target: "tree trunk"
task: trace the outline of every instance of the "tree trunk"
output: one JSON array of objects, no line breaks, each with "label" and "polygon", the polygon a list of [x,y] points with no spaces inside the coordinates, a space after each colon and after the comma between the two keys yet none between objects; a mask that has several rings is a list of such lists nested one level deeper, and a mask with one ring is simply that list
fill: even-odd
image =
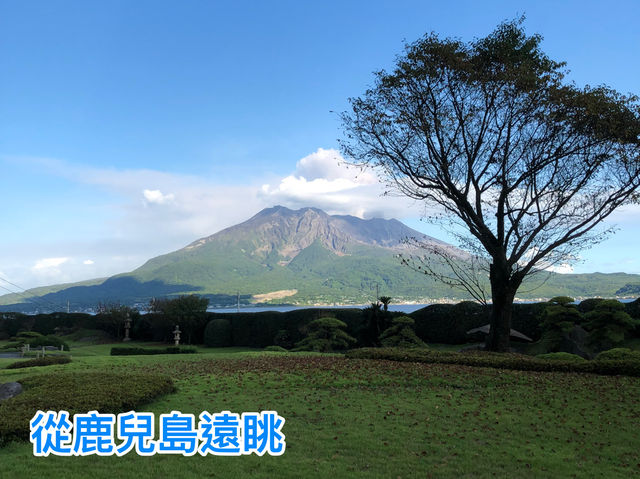
[{"label": "tree trunk", "polygon": [[491,351],[504,352],[508,352],[510,345],[510,334],[513,302],[518,285],[513,284],[508,271],[504,268],[497,267],[494,262],[490,268],[490,277],[492,296],[492,306],[490,320],[490,331],[486,343],[486,349]]}]

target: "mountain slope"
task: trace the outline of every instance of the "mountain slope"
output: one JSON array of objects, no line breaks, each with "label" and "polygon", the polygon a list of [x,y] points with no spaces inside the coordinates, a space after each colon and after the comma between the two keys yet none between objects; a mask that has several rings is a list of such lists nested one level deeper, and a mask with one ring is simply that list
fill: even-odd
[{"label": "mountain slope", "polygon": [[[212,304],[221,305],[235,304],[239,293],[243,303],[271,298],[279,302],[302,304],[325,303],[360,304],[374,301],[376,288],[380,294],[392,296],[396,302],[407,301],[425,302],[444,297],[463,299],[466,295],[402,266],[397,257],[399,253],[421,253],[406,246],[402,240],[408,237],[418,238],[423,242],[447,247],[455,254],[463,254],[450,245],[422,234],[395,220],[374,219],[364,220],[349,216],[331,216],[316,208],[305,208],[295,211],[279,206],[262,211],[246,221],[194,242],[179,250],[151,259],[132,272],[115,276],[103,281],[42,289],[49,294],[33,294],[41,310],[48,304],[66,305],[68,301],[73,309],[92,307],[101,301],[117,301],[128,304],[149,302],[150,297],[193,293],[210,295]],[[595,273],[590,275],[552,275],[529,281],[517,295],[521,298],[551,297],[562,294],[576,297],[595,296],[613,296],[620,288],[640,284],[640,276],[620,273],[608,275]],[[6,304],[10,298],[6,297],[0,297],[0,304]],[[28,305],[21,309],[35,308]]]}]

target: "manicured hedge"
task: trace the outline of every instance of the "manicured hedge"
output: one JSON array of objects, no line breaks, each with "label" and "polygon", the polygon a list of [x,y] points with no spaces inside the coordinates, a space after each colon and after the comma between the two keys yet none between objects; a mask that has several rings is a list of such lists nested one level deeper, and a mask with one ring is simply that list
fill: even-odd
[{"label": "manicured hedge", "polygon": [[147,355],[170,354],[192,354],[197,352],[196,348],[181,347],[177,347],[160,348],[149,348],[127,347],[112,347],[110,353],[112,356],[129,355]]},{"label": "manicured hedge", "polygon": [[223,318],[213,318],[207,325],[204,332],[204,345],[208,347],[227,347],[232,346],[231,324],[230,320]]},{"label": "manicured hedge", "polygon": [[289,351],[288,350],[280,346],[275,345],[271,345],[264,348],[264,351],[269,352],[281,352],[285,353]]},{"label": "manicured hedge", "polygon": [[527,371],[591,373],[605,375],[620,375],[640,377],[640,360],[595,360],[579,362],[578,361],[546,360],[533,357],[510,353],[496,353],[480,351],[462,353],[414,349],[384,348],[362,348],[347,352],[345,357],[356,359],[377,359],[410,362],[453,364],[477,367],[486,367]]},{"label": "manicured hedge", "polygon": [[71,362],[71,358],[67,356],[59,355],[52,356],[47,356],[33,359],[20,361],[9,364],[5,369],[14,369],[30,367],[43,366],[53,365],[58,364],[65,364]]},{"label": "manicured hedge", "polygon": [[102,413],[118,413],[133,410],[159,396],[173,392],[175,388],[170,377],[162,375],[102,372],[58,372],[34,376],[19,380],[25,390],[20,394],[10,399],[0,402],[0,446],[11,440],[27,440],[29,435],[29,422],[38,410],[68,411],[71,415],[96,410]]},{"label": "manicured hedge", "polygon": [[632,350],[625,348],[616,348],[600,352],[596,357],[597,360],[640,360],[640,351]]},{"label": "manicured hedge", "polygon": [[538,354],[535,358],[546,360],[550,360],[559,361],[557,360],[566,361],[577,361],[579,362],[586,361],[586,359],[580,356],[573,354],[565,352],[551,352],[553,353]]},{"label": "manicured hedge", "polygon": [[[465,332],[489,323],[490,319],[490,307],[469,301],[464,301],[457,304],[436,304],[427,306],[408,315],[415,320],[415,331],[418,337],[424,341],[430,343],[460,344],[474,340]],[[542,313],[548,303],[518,303],[513,305],[512,318],[512,328],[530,337],[535,341],[540,338],[540,330],[539,325]]]}]

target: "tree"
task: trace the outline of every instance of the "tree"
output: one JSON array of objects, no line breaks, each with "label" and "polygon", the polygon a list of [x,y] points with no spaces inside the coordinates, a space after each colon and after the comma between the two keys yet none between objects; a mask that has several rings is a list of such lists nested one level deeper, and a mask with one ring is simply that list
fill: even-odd
[{"label": "tree", "polygon": [[378,345],[378,339],[381,333],[385,329],[386,315],[382,310],[382,303],[377,301],[372,303],[367,307],[363,309],[363,316],[366,328],[365,341],[370,345]]},{"label": "tree", "polygon": [[559,296],[550,299],[542,315],[540,326],[543,331],[542,335],[547,345],[547,352],[552,352],[557,351],[565,337],[571,332],[574,327],[582,322],[582,315],[574,303],[574,299],[566,296]]},{"label": "tree", "polygon": [[392,72],[381,71],[375,74],[375,83],[362,97],[350,99],[351,109],[341,115],[345,137],[341,143],[342,151],[354,164],[375,168],[392,188],[411,198],[423,201],[434,213],[427,216],[457,230],[461,248],[487,266],[492,306],[491,331],[486,342],[489,350],[508,351],[512,305],[517,290],[527,276],[555,265],[571,261],[577,251],[602,240],[613,230],[597,226],[620,206],[637,200],[640,183],[640,106],[636,96],[625,96],[605,86],[580,88],[564,81],[564,63],[554,62],[540,48],[540,35],[526,36],[520,20],[503,23],[486,37],[467,43],[430,34],[405,47]]},{"label": "tree", "polygon": [[383,306],[384,311],[387,312],[389,304],[392,302],[392,298],[388,296],[380,296],[378,299],[378,300]]},{"label": "tree", "polygon": [[401,317],[394,318],[390,327],[385,330],[380,336],[379,340],[381,345],[384,347],[418,348],[423,348],[427,346],[416,334],[414,330],[415,322],[413,319],[407,316],[399,316]]},{"label": "tree", "polygon": [[308,335],[302,340],[296,344],[295,351],[310,351],[329,352],[335,350],[342,350],[346,349],[352,344],[357,341],[343,330],[348,326],[344,322],[332,317],[323,317],[312,321],[308,325]]},{"label": "tree", "polygon": [[596,350],[602,350],[611,348],[621,343],[640,322],[630,317],[625,311],[624,305],[616,300],[604,300],[597,305],[595,309],[585,315],[586,322],[585,326],[589,333],[589,344]]}]

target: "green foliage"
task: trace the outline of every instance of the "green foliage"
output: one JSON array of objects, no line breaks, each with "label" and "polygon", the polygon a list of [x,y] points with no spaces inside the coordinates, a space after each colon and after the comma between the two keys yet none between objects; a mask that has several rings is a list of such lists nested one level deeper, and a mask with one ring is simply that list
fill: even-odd
[{"label": "green foliage", "polygon": [[347,326],[344,322],[332,317],[324,317],[311,321],[308,325],[308,334],[306,338],[296,344],[295,350],[300,351],[310,351],[329,352],[335,350],[342,350],[346,349],[352,344],[356,342],[354,338],[348,335],[344,330]]},{"label": "green foliage", "polygon": [[546,360],[552,360],[573,361],[585,361],[585,359],[580,356],[573,354],[565,352],[551,352],[553,353],[540,354],[535,357]]},{"label": "green foliage", "polygon": [[275,345],[271,345],[264,348],[264,351],[273,352],[288,352],[287,349],[284,348],[280,346]]},{"label": "green foliage", "polygon": [[231,324],[229,320],[222,318],[215,318],[208,322],[204,332],[204,345],[208,347],[227,347],[232,346]]},{"label": "green foliage", "polygon": [[576,305],[572,304],[575,299],[564,296],[551,298],[542,315],[540,326],[543,331],[543,335],[549,351],[556,351],[559,347],[564,337],[573,329],[575,325],[582,323],[582,315]]},{"label": "green foliage", "polygon": [[195,348],[183,347],[174,347],[160,348],[150,348],[128,347],[115,347],[111,348],[110,355],[114,356],[133,355],[147,355],[170,354],[193,354],[198,352]]},{"label": "green foliage", "polygon": [[624,305],[618,301],[614,300],[604,300],[597,305],[594,310],[585,315],[585,327],[589,332],[588,342],[593,349],[601,351],[605,349],[609,349],[624,341],[625,337],[629,335],[634,328],[638,325],[639,321],[632,318],[625,311]]},{"label": "green foliage", "polygon": [[632,318],[636,319],[640,319],[640,298],[637,299],[631,302],[625,303],[625,310]]},{"label": "green foliage", "polygon": [[575,302],[574,298],[572,298],[568,296],[557,296],[552,298],[548,301],[553,305],[555,305],[568,306]]},{"label": "green foliage", "polygon": [[640,351],[633,350],[626,348],[616,348],[600,352],[596,357],[596,359],[601,360],[640,360]]},{"label": "green foliage", "polygon": [[606,301],[602,298],[589,298],[581,301],[577,306],[579,311],[584,314],[595,310],[596,306],[600,304],[601,302]]},{"label": "green foliage", "polygon": [[413,328],[415,323],[413,319],[407,316],[399,316],[401,317],[394,318],[390,327],[385,330],[380,336],[379,341],[383,347],[400,347],[405,348],[426,347],[426,345],[421,339],[417,337]]},{"label": "green foliage", "polygon": [[417,362],[464,365],[464,366],[481,367],[526,371],[588,373],[606,375],[622,375],[640,377],[640,360],[593,360],[589,361],[565,360],[550,361],[533,357],[510,353],[495,353],[483,351],[465,352],[464,353],[418,349],[386,348],[363,348],[348,351],[345,356],[354,359],[378,359],[408,362]]},{"label": "green foliage", "polygon": [[153,298],[149,304],[149,312],[161,312],[170,316],[181,317],[187,315],[206,312],[208,306],[209,300],[208,298],[196,295],[183,295],[176,298]]},{"label": "green foliage", "polygon": [[168,376],[153,374],[119,373],[101,371],[97,372],[56,372],[29,377],[20,380],[24,390],[21,394],[0,403],[0,446],[11,440],[28,440],[29,422],[37,410],[67,410],[71,415],[96,410],[102,413],[111,413],[115,414],[135,409],[160,395],[171,393],[175,389],[171,380]]},{"label": "green foliage", "polygon": [[8,365],[5,369],[14,369],[30,367],[43,366],[53,365],[60,364],[65,364],[71,362],[71,358],[69,356],[61,355],[50,355],[48,356],[15,362]]}]

